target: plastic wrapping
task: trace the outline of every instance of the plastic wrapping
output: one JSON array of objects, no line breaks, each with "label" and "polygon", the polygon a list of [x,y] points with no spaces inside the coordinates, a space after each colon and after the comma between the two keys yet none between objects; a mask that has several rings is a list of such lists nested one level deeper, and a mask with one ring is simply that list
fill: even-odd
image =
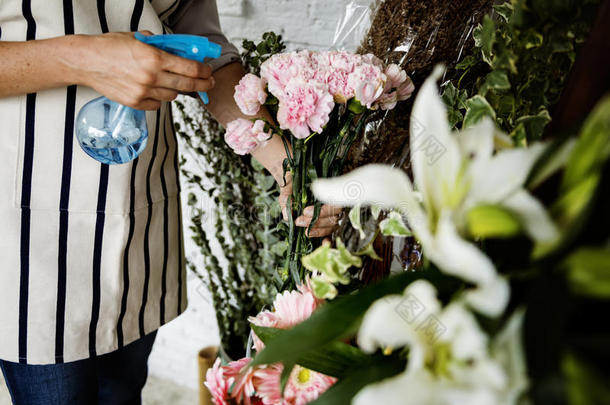
[{"label": "plastic wrapping", "polygon": [[[442,82],[454,78],[456,64],[467,55],[472,44],[472,33],[485,14],[490,12],[493,0],[455,0],[451,2],[440,0],[383,0],[373,1],[360,0],[350,2],[338,22],[333,42],[333,48],[374,54],[385,62],[398,64],[411,76],[416,88],[413,98],[399,104],[393,111],[379,111],[370,116],[365,126],[364,133],[353,146],[345,170],[349,171],[368,163],[379,162],[397,166],[409,171],[409,125],[412,102],[418,88],[436,64],[441,63],[448,67]],[[420,246],[411,238],[385,238],[374,242],[375,251],[384,259],[383,266],[370,262],[368,271],[376,274],[362,275],[366,279],[377,279],[385,273],[411,269],[419,264],[421,257]],[[351,248],[360,248],[369,241],[364,241],[348,230],[350,225],[346,225],[338,232]],[[362,222],[364,227],[375,228],[378,221],[363,213]]]},{"label": "plastic wrapping", "polygon": [[336,50],[344,50],[354,52],[359,48],[363,39],[370,28],[375,4],[375,0],[357,0],[349,2],[346,7],[336,26],[331,49]]}]

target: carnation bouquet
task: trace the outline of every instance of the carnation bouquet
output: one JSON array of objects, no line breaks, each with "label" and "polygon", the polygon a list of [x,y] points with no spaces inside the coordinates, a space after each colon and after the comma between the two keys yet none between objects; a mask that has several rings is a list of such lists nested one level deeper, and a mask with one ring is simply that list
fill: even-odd
[{"label": "carnation bouquet", "polygon": [[379,59],[371,54],[361,55],[343,51],[327,51],[323,52],[301,51],[274,55],[260,65],[260,76],[250,73],[245,76],[235,88],[234,98],[245,116],[256,116],[263,105],[271,114],[272,120],[239,118],[229,123],[226,129],[225,140],[237,154],[248,154],[275,134],[281,136],[287,155],[284,165],[284,179],[292,178],[292,192],[290,204],[294,218],[302,214],[307,206],[313,205],[313,220],[307,229],[297,228],[292,216],[288,217],[287,248],[286,261],[281,275],[286,287],[300,285],[305,276],[300,258],[314,249],[319,242],[308,238],[307,233],[319,216],[321,204],[315,200],[310,190],[311,183],[316,179],[336,176],[340,174],[351,146],[361,133],[371,111],[379,109],[386,110],[393,109],[399,101],[409,98],[414,89],[412,82],[403,69],[394,64],[386,65]]}]

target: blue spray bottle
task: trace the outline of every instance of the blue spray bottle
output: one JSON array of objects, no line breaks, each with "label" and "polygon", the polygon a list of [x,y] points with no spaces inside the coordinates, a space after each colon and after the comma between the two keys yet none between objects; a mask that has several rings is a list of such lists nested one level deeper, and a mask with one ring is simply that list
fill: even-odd
[{"label": "blue spray bottle", "polygon": [[[76,136],[83,150],[90,156],[102,163],[109,164],[119,164],[128,162],[136,158],[146,147],[148,135],[145,111],[137,110],[112,101],[105,97],[99,97],[85,104],[78,114],[75,127]],[[208,40],[207,38],[193,35],[174,34],[146,36],[136,32],[135,38],[143,42],[175,55],[189,59],[203,62],[204,58],[218,58],[221,54],[221,46]],[[207,94],[199,91],[199,95],[205,104],[209,102]]]}]

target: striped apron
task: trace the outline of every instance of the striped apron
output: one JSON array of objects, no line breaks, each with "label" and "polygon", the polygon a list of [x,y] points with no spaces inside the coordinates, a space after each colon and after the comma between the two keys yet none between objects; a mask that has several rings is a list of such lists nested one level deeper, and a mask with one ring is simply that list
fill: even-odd
[{"label": "striped apron", "polygon": [[[100,94],[87,87],[72,86],[0,100],[0,359],[30,364],[51,364],[78,360],[110,352],[146,335],[177,316],[186,308],[185,273],[182,236],[177,142],[172,123],[170,106],[165,102],[159,110],[146,113],[149,132],[148,146],[138,159],[126,164],[110,166],[98,163],[83,152],[74,138],[74,117],[83,105]],[[179,0],[0,0],[0,41],[24,41],[73,34],[98,34],[110,31],[150,30],[154,33],[163,33],[165,19],[178,6]]]}]

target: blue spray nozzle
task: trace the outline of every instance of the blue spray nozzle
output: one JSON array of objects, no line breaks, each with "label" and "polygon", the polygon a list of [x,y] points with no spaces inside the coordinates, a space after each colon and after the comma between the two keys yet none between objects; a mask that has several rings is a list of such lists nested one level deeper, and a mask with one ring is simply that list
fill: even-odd
[{"label": "blue spray nozzle", "polygon": [[[193,60],[203,62],[205,58],[216,58],[220,57],[222,49],[220,45],[210,41],[205,37],[183,34],[178,34],[158,35],[146,36],[136,31],[135,38],[144,43],[148,44],[171,54]],[[209,100],[206,92],[198,92],[199,95],[205,104],[208,104]]]}]

